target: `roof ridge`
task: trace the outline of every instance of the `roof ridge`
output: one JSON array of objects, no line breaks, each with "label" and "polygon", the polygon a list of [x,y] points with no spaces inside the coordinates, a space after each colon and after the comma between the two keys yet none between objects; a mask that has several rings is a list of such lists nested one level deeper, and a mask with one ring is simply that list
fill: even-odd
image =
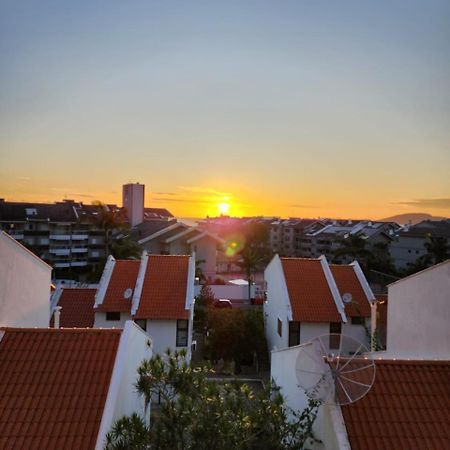
[{"label": "roof ridge", "polygon": [[106,334],[110,333],[113,334],[120,334],[124,330],[117,328],[55,328],[24,328],[4,327],[0,327],[0,331],[3,331],[9,333],[26,333],[30,332],[39,333],[75,333],[73,334],[82,333],[89,333],[93,334],[97,333]]}]

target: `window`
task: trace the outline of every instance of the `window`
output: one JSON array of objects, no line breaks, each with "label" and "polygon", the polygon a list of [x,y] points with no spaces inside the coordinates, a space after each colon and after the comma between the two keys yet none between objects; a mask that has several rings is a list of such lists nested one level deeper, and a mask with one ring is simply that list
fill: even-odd
[{"label": "window", "polygon": [[330,333],[329,348],[332,349],[338,349],[339,347],[340,341],[341,327],[341,323],[330,323]]},{"label": "window", "polygon": [[351,324],[354,325],[364,325],[365,323],[365,318],[361,316],[356,316],[358,317],[351,317]]},{"label": "window", "polygon": [[186,347],[188,343],[188,320],[177,320],[176,346],[179,347]]},{"label": "window", "polygon": [[147,327],[147,323],[146,319],[136,319],[135,322],[142,330],[146,331]]},{"label": "window", "polygon": [[277,322],[277,330],[280,337],[282,337],[282,322],[278,317]]},{"label": "window", "polygon": [[300,322],[290,321],[289,324],[289,347],[297,345],[299,345],[300,341]]},{"label": "window", "polygon": [[106,320],[109,321],[120,321],[120,312],[106,312]]}]

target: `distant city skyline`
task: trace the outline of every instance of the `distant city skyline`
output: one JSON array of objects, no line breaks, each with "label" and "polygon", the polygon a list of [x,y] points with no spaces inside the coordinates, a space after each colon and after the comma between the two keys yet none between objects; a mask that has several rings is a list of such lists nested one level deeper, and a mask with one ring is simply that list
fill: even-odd
[{"label": "distant city skyline", "polygon": [[121,204],[121,184],[138,181],[146,185],[146,206],[165,207],[180,217],[201,217],[227,212],[231,215],[263,215],[376,219],[409,212],[421,212],[450,217],[450,2],[442,0],[420,1],[284,1],[175,2],[99,1],[3,2],[0,17],[0,197],[10,201],[59,201],[65,197],[88,203],[95,200]]}]

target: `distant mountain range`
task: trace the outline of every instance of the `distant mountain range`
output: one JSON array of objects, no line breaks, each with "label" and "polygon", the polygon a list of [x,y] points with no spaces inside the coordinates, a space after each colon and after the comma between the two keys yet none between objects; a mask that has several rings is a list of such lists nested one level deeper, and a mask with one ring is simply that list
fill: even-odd
[{"label": "distant mountain range", "polygon": [[427,213],[404,213],[406,214],[401,214],[382,219],[379,221],[395,222],[401,225],[410,223],[415,224],[419,223],[425,220],[442,220],[447,218],[445,217],[437,216],[433,216]]}]

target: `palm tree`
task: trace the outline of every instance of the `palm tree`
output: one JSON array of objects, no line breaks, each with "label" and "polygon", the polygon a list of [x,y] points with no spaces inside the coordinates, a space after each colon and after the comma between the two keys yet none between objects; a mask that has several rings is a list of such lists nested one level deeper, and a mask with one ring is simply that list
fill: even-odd
[{"label": "palm tree", "polygon": [[426,238],[427,240],[424,245],[427,251],[427,256],[432,264],[437,264],[444,261],[450,257],[450,250],[445,237],[439,236],[433,236],[429,233]]},{"label": "palm tree", "polygon": [[93,203],[96,208],[94,215],[92,217],[93,221],[99,229],[100,228],[104,233],[104,244],[105,260],[111,252],[111,237],[114,230],[122,229],[126,227],[124,220],[119,211],[112,210],[106,205],[99,201]]},{"label": "palm tree", "polygon": [[248,294],[249,302],[251,299],[251,285],[253,278],[253,274],[264,267],[266,257],[250,247],[246,247],[241,253],[242,260],[237,264],[244,270],[248,284]]},{"label": "palm tree", "polygon": [[112,256],[117,259],[128,259],[139,258],[142,253],[142,249],[140,245],[128,236],[116,239],[111,243],[110,249]]},{"label": "palm tree", "polygon": [[366,240],[359,234],[351,234],[341,242],[341,247],[334,251],[334,261],[338,262],[341,256],[349,256],[355,259],[360,259],[364,261],[372,256],[372,252],[366,248]]}]

